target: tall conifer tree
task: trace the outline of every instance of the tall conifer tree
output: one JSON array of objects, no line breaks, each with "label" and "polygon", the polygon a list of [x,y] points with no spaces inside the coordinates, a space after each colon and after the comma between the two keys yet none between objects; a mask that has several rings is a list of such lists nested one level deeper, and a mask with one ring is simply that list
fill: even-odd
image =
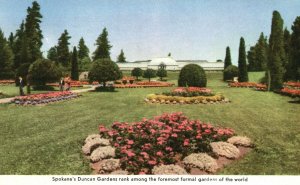
[{"label": "tall conifer tree", "polygon": [[81,60],[85,58],[85,57],[89,57],[89,50],[87,46],[86,47],[85,42],[83,38],[81,36],[81,38],[78,45],[78,58]]},{"label": "tall conifer tree", "polygon": [[285,71],[284,67],[286,63],[285,53],[284,48],[283,25],[283,19],[282,19],[280,14],[277,10],[273,12],[272,23],[271,32],[269,40],[269,44],[268,63],[268,69],[270,73],[270,90],[277,90],[281,88],[283,82],[283,78]]},{"label": "tall conifer tree", "polygon": [[93,54],[93,60],[102,59],[106,59],[104,58],[110,59],[110,50],[112,46],[111,46],[109,41],[108,40],[108,33],[106,28],[104,28],[102,32],[99,36],[96,41],[96,45],[97,47]]},{"label": "tall conifer tree", "polygon": [[291,35],[291,73],[291,79],[294,80],[299,81],[300,79],[300,16],[297,16],[292,26],[292,31],[293,31]]},{"label": "tall conifer tree", "polygon": [[245,42],[243,37],[241,37],[240,42],[239,51],[238,66],[239,70],[239,74],[238,78],[239,82],[248,82],[248,74],[247,70],[246,55],[245,46]]},{"label": "tall conifer tree", "polygon": [[58,41],[57,52],[58,57],[58,61],[62,66],[67,67],[69,66],[70,53],[69,48],[70,43],[69,42],[70,37],[68,32],[69,31],[65,30],[64,31],[61,35]]},{"label": "tall conifer tree", "polygon": [[126,61],[125,55],[124,54],[123,49],[122,49],[117,59],[117,62],[120,63],[125,63]]},{"label": "tall conifer tree", "polygon": [[72,63],[71,74],[71,78],[74,80],[79,80],[78,64],[78,56],[76,47],[74,46],[72,54]]}]

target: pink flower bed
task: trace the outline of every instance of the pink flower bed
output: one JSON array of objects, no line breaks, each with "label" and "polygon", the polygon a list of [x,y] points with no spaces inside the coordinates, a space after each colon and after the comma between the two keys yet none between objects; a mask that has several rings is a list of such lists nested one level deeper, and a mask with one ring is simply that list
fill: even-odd
[{"label": "pink flower bed", "polygon": [[0,80],[0,85],[8,85],[13,84],[16,82],[13,80]]},{"label": "pink flower bed", "polygon": [[78,94],[70,92],[71,91],[65,91],[63,92],[52,92],[40,94],[35,94],[24,96],[19,96],[13,99],[12,102],[13,103],[20,105],[30,105],[45,104],[53,102],[65,100],[75,98],[79,96]]},{"label": "pink flower bed", "polygon": [[174,164],[180,160],[178,156],[184,157],[192,153],[199,152],[211,152],[210,142],[225,141],[229,138],[234,135],[234,130],[227,128],[223,128],[213,127],[210,123],[205,123],[199,120],[191,120],[189,119],[181,113],[172,113],[170,114],[164,114],[151,119],[143,119],[142,121],[133,123],[119,122],[114,122],[110,130],[101,124],[99,127],[100,135],[105,138],[110,139],[112,146],[116,147],[116,158],[119,158],[121,163],[121,168],[135,174],[149,174],[154,166],[162,164]]},{"label": "pink flower bed", "polygon": [[194,87],[179,87],[177,88],[176,88],[172,91],[175,92],[179,93],[184,92],[193,92],[206,93],[210,93],[212,92],[211,89],[206,88]]}]

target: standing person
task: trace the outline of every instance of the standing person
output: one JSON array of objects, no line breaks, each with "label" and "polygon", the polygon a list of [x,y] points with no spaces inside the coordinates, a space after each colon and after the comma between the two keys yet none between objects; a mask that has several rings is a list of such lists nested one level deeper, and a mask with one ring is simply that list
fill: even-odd
[{"label": "standing person", "polygon": [[65,80],[65,82],[67,85],[66,91],[69,91],[71,87],[71,80],[68,74],[67,73]]},{"label": "standing person", "polygon": [[24,96],[25,95],[23,90],[24,84],[23,80],[21,76],[19,76],[19,84],[20,96]]},{"label": "standing person", "polygon": [[59,84],[60,90],[60,91],[64,91],[64,87],[65,83],[63,76],[60,80]]}]

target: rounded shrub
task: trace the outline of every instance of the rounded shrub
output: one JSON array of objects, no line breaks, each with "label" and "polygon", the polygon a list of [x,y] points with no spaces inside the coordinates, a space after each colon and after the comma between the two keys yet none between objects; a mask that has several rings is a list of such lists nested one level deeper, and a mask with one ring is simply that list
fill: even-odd
[{"label": "rounded shrub", "polygon": [[106,86],[106,82],[110,81],[114,81],[119,79],[122,78],[122,73],[119,68],[118,65],[109,59],[99,59],[95,61],[94,60],[92,67],[89,72],[89,74],[88,76],[90,81],[97,81],[101,84],[102,82],[104,87]]},{"label": "rounded shrub", "polygon": [[136,77],[137,81],[138,79],[138,77],[143,76],[143,70],[140,68],[135,68],[131,71],[131,75]]},{"label": "rounded shrub", "polygon": [[183,87],[189,86],[196,87],[206,87],[207,83],[207,80],[205,72],[203,68],[196,64],[188,64],[181,69],[179,76],[178,82],[178,86]]},{"label": "rounded shrub", "polygon": [[227,66],[223,73],[224,81],[229,80],[233,80],[234,77],[238,77],[239,71],[238,67],[233,65],[229,65],[228,68]]},{"label": "rounded shrub", "polygon": [[162,68],[160,68],[159,70],[158,68],[157,74],[158,78],[159,76],[161,81],[163,80],[163,77],[167,77],[167,70],[166,70]]},{"label": "rounded shrub", "polygon": [[148,68],[148,69],[144,71],[143,76],[144,78],[148,78],[148,79],[150,83],[151,78],[157,77],[156,76],[156,71],[153,69]]},{"label": "rounded shrub", "polygon": [[62,75],[62,73],[58,66],[53,61],[46,59],[39,59],[30,65],[28,72],[29,76],[29,79],[34,86],[39,86],[37,87],[45,86],[47,82],[48,83],[55,82],[59,80],[59,79]]}]

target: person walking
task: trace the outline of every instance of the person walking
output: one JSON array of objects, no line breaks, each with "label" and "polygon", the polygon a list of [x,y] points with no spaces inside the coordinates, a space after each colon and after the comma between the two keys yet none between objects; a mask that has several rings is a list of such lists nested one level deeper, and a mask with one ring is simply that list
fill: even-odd
[{"label": "person walking", "polygon": [[64,91],[64,87],[65,83],[63,76],[60,80],[59,85],[60,91]]},{"label": "person walking", "polygon": [[19,76],[19,86],[20,96],[24,96],[25,95],[23,90],[24,84],[23,80],[21,76]]}]

